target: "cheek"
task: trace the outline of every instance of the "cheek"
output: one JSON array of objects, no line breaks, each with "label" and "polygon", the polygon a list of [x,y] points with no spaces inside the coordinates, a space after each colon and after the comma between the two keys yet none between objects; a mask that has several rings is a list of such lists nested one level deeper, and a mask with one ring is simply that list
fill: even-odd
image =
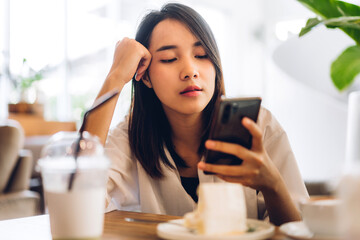
[{"label": "cheek", "polygon": [[161,79],[166,78],[169,74],[170,72],[168,68],[164,67],[164,65],[153,63],[153,65],[152,63],[148,69],[149,76],[152,82],[153,81],[159,81],[159,79]]},{"label": "cheek", "polygon": [[210,66],[206,72],[206,75],[207,83],[209,90],[211,90],[212,94],[215,90],[215,82],[216,74],[215,69],[212,65],[211,68]]},{"label": "cheek", "polygon": [[[162,67],[155,64],[153,65],[151,65],[148,70],[149,78],[150,78],[153,89],[157,95],[162,92],[164,87],[168,86],[171,83],[169,82],[170,76],[170,72],[166,69],[162,68]],[[166,83],[166,84],[163,83],[167,82]]]}]

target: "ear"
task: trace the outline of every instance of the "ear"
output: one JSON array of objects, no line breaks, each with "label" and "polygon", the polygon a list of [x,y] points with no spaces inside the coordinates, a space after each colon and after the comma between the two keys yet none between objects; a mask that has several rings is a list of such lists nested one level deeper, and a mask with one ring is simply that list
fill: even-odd
[{"label": "ear", "polygon": [[147,71],[143,76],[141,80],[142,80],[142,81],[148,88],[152,88],[152,85],[149,77]]}]

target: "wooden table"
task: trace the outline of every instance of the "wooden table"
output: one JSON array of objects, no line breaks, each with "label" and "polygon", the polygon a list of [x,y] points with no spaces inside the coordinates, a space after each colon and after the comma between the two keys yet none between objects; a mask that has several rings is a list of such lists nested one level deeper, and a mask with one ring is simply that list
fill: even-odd
[{"label": "wooden table", "polygon": [[[102,240],[132,240],[145,239],[149,240],[154,239],[160,239],[156,234],[156,223],[128,222],[123,219],[126,218],[130,218],[161,221],[166,221],[179,218],[175,216],[161,215],[132,212],[120,211],[114,211],[105,214],[104,229]],[[39,216],[24,218],[0,221],[0,239],[13,240],[51,240],[50,226],[48,214]],[[270,239],[272,240],[286,240],[287,238],[276,229],[276,235]]]}]

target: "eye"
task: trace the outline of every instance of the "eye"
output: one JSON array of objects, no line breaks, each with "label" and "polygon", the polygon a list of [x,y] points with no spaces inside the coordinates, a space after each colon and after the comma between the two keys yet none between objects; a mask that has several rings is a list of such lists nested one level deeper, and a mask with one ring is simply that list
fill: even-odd
[{"label": "eye", "polygon": [[173,59],[168,59],[160,60],[161,62],[166,63],[170,63],[175,61],[177,59],[175,58],[171,58]]},{"label": "eye", "polygon": [[208,55],[206,54],[204,55],[196,55],[195,58],[204,59],[208,58]]}]

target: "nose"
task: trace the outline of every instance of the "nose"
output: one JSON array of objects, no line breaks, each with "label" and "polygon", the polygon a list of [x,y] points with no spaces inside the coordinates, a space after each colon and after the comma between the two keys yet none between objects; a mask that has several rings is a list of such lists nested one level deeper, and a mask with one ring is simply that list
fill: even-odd
[{"label": "nose", "polygon": [[184,61],[182,70],[180,74],[180,79],[183,80],[188,80],[195,79],[199,77],[199,73],[198,72],[197,67],[193,60],[187,59],[185,60]]}]

